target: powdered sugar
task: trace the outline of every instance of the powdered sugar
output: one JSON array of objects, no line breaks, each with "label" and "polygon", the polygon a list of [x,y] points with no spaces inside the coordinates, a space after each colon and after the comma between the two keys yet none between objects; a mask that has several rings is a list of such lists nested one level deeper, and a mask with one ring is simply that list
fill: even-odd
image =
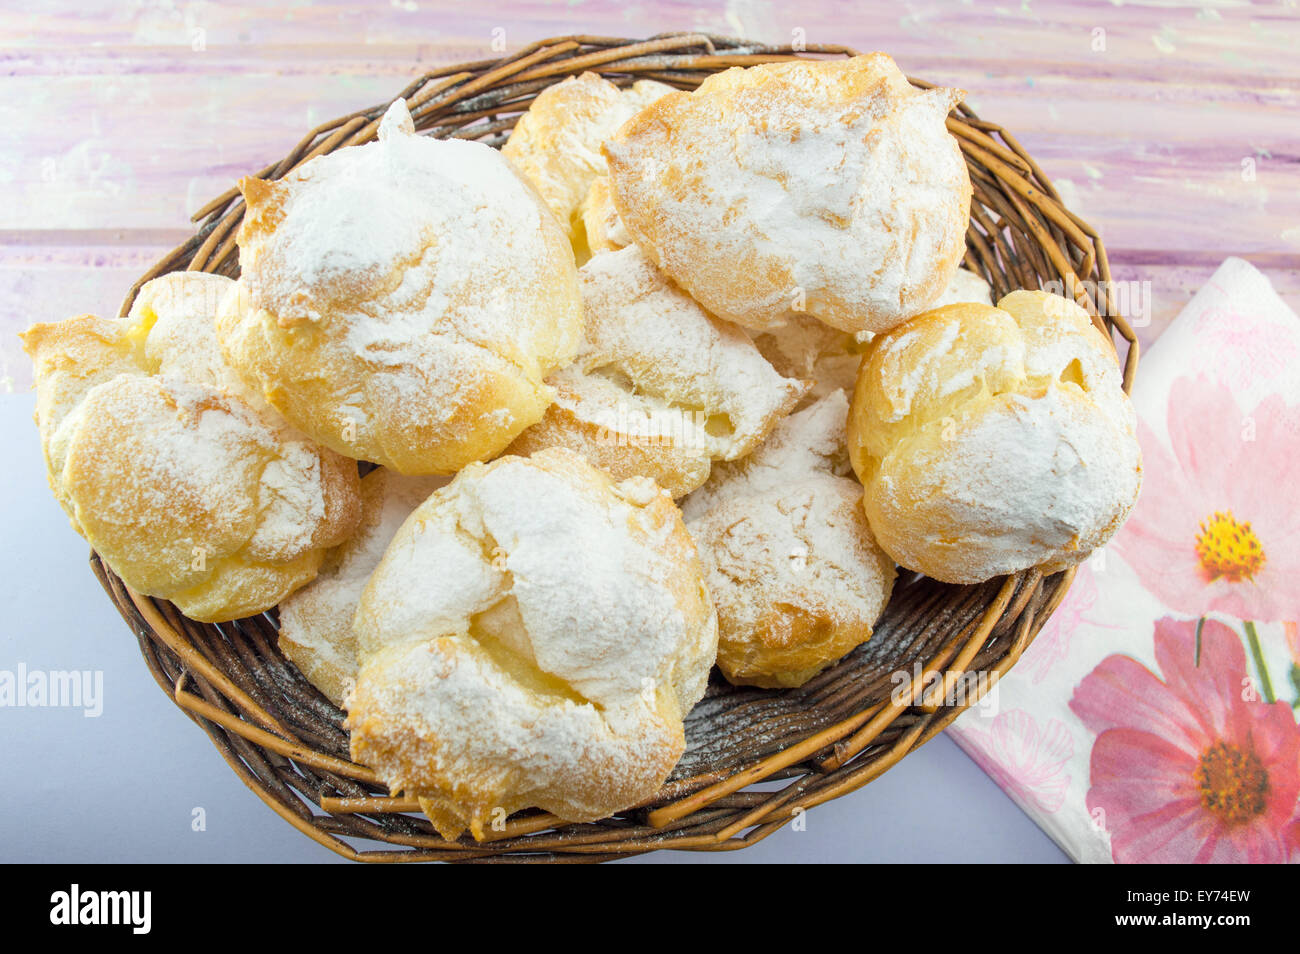
[{"label": "powdered sugar", "polygon": [[[493,805],[555,803],[581,816],[584,797],[594,807],[658,785],[680,753],[680,719],[702,694],[717,643],[712,609],[703,593],[691,546],[671,501],[642,479],[617,487],[568,450],[546,450],[530,458],[504,457],[488,465],[472,465],[415,511],[397,534],[362,595],[356,619],[362,667],[349,707],[355,749],[368,754],[392,785],[455,800],[454,818],[472,825]],[[402,741],[413,732],[424,741],[417,749]]]},{"label": "powdered sugar", "polygon": [[905,332],[876,339],[868,353],[854,411],[854,464],[866,487],[865,510],[882,545],[898,562],[947,582],[972,583],[1039,564],[1051,571],[1077,562],[1112,534],[1136,499],[1141,470],[1133,414],[1108,345],[1076,304],[1041,292],[1018,292],[1003,298],[998,307],[953,305],[917,319]]},{"label": "powdered sugar", "polygon": [[700,547],[707,582],[720,614],[719,664],[730,680],[766,686],[797,685],[868,637],[890,594],[894,576],[892,562],[877,548],[860,506],[861,488],[854,479],[834,475],[845,462],[844,430],[848,407],[844,393],[837,390],[782,422],[762,448],[740,461],[718,467],[705,486],[688,497],[683,506],[688,528]]},{"label": "powdered sugar", "polygon": [[[619,696],[640,691],[643,679],[664,680],[667,664],[689,630],[669,581],[681,575],[654,524],[647,524],[644,508],[649,502],[645,480],[632,483],[624,500],[575,483],[566,471],[554,473],[521,458],[503,458],[490,467],[469,469],[416,516],[395,544],[364,598],[369,605],[386,607],[363,647],[370,652],[393,639],[406,640],[464,631],[472,619],[511,595],[526,644],[514,647],[598,705],[614,704]],[[543,463],[556,452],[541,452]]]},{"label": "powdered sugar", "polygon": [[745,332],[713,318],[663,277],[635,246],[593,256],[580,270],[587,322],[577,364],[589,372],[612,367],[626,378],[634,395],[651,397],[679,410],[699,410],[711,418],[722,418],[715,429],[698,434],[710,456],[730,460],[746,452],[768,431],[775,416],[792,406],[806,386],[780,376],[763,358]]},{"label": "powdered sugar", "polygon": [[283,445],[279,455],[268,463],[262,472],[257,494],[263,517],[248,545],[249,553],[256,558],[283,559],[310,547],[316,529],[326,518],[322,481],[320,456],[301,441]]},{"label": "powdered sugar", "polygon": [[576,77],[570,77],[541,91],[526,113],[519,118],[502,152],[537,190],[558,220],[567,230],[573,228],[576,215],[593,181],[607,171],[601,147],[620,125],[649,103],[673,89],[653,81],[639,81],[624,91],[596,73],[584,73]]},{"label": "powdered sugar", "polygon": [[[284,322],[305,319],[318,322],[334,306],[355,297],[359,289],[377,287],[384,289],[371,320],[352,321],[353,347],[360,353],[391,352],[439,329],[449,301],[468,293],[491,292],[498,278],[517,265],[526,276],[536,270],[529,242],[502,241],[507,236],[525,236],[538,232],[540,210],[497,152],[479,143],[458,139],[436,140],[416,135],[404,101],[393,102],[380,125],[379,142],[318,157],[285,178],[283,214],[270,243],[245,256],[244,267],[255,304],[268,308]],[[460,331],[480,340],[505,335],[511,315],[506,296],[489,294],[471,327],[459,315],[450,316]]]},{"label": "powdered sugar", "polygon": [[[883,609],[892,575],[886,573],[859,511],[860,491],[854,481],[811,472],[786,487],[772,488],[746,496],[732,497],[689,528],[708,543],[706,563],[710,588],[719,604],[719,615],[725,615],[724,633],[758,629],[772,613],[771,600],[781,593],[786,601],[798,599],[790,594],[818,592],[828,598],[818,607],[832,616],[876,619]],[[735,585],[748,592],[726,594]],[[715,534],[709,530],[724,527],[726,532]]]},{"label": "powdered sugar", "polygon": [[[256,497],[261,519],[247,545],[247,554],[255,560],[286,561],[310,548],[321,525],[327,521],[325,479],[320,465],[323,450],[289,425],[229,366],[220,349],[213,320],[224,297],[234,291],[235,283],[222,276],[205,273],[177,272],[152,280],[141,289],[122,325],[127,336],[143,337],[143,356],[154,372],[167,379],[214,390],[254,416],[272,435],[276,454],[262,467]],[[183,452],[196,456],[194,467],[202,467],[200,450],[190,446]]]},{"label": "powdered sugar", "polygon": [[332,554],[330,560],[313,582],[284,600],[280,606],[280,644],[283,651],[315,685],[339,706],[354,684],[358,667],[356,640],[352,624],[362,591],[396,533],[411,512],[447,481],[437,477],[409,477],[379,468],[370,472],[360,483],[363,503],[361,522],[355,534]]},{"label": "powdered sugar", "polygon": [[667,96],[622,129],[607,147],[614,190],[628,231],[659,266],[716,315],[757,329],[771,328],[801,309],[843,330],[882,330],[923,309],[938,294],[962,255],[969,188],[965,164],[943,121],[959,91],[911,89],[888,57],[875,54],[839,62],[773,64],[712,75],[695,93]]},{"label": "powdered sugar", "polygon": [[[264,470],[276,448],[275,435],[242,406],[220,399],[211,389],[172,376],[122,377],[100,392],[92,392],[86,426],[103,426],[107,421],[93,419],[102,413],[138,451],[139,476],[133,481],[135,493],[122,496],[111,510],[98,512],[97,519],[131,519],[137,508],[157,512],[172,506],[199,506],[213,514],[224,513],[227,519],[249,513],[257,499],[245,496],[250,484],[256,484],[259,470]],[[80,459],[82,468],[90,462]]]},{"label": "powdered sugar", "polygon": [[834,391],[807,408],[789,416],[780,422],[764,444],[748,456],[731,463],[716,465],[709,482],[682,501],[683,513],[689,525],[729,499],[755,495],[791,487],[808,475],[817,474],[841,476],[849,472],[845,436],[848,402],[844,391]]},{"label": "powdered sugar", "polygon": [[[893,515],[921,506],[946,516],[937,521],[955,534],[951,555],[955,567],[979,565],[968,582],[1059,560],[1077,562],[1109,535],[1135,499],[1141,474],[1133,434],[1116,428],[1092,402],[1053,385],[1040,397],[1009,394],[981,416],[963,422],[948,444],[915,447],[908,462],[909,483],[904,487],[889,466],[873,491],[878,511]],[[927,567],[914,546],[935,547],[933,536],[918,529],[906,516],[897,528],[876,524],[891,553],[907,566]]]},{"label": "powdered sugar", "polygon": [[836,391],[780,423],[766,443],[744,459],[717,467],[708,482],[682,502],[683,513],[689,530],[702,521],[723,519],[727,523],[743,514],[747,524],[744,535],[753,549],[739,548],[733,554],[734,559],[756,561],[767,569],[783,564],[771,554],[793,557],[798,569],[806,580],[825,572],[834,576],[847,568],[860,569],[868,542],[858,527],[845,527],[843,519],[835,516],[845,494],[855,508],[862,492],[854,479],[838,476],[848,470],[844,435],[849,404],[843,391]]},{"label": "powdered sugar", "polygon": [[[953,320],[944,325],[942,333],[937,339],[929,343],[924,353],[918,356],[912,354],[909,361],[898,365],[904,372],[890,384],[891,392],[906,396],[916,392],[921,382],[934,373],[935,369],[949,353],[961,332],[960,321]],[[911,402],[905,398],[895,403],[892,416],[886,419],[896,423],[911,412]],[[911,347],[912,341],[905,336],[897,342],[891,342],[886,351],[896,355]],[[950,378],[940,386],[941,390],[952,387]],[[970,369],[969,373],[974,377],[974,369]]]},{"label": "powdered sugar", "polygon": [[266,610],[314,575],[324,549],[343,538],[355,524],[355,467],[316,446],[277,417],[258,396],[248,391],[224,362],[211,327],[218,303],[234,284],[220,276],[171,273],[144,284],[128,317],[110,322],[87,316],[31,329],[26,340],[37,363],[38,410],[52,486],[79,531],[122,579],[139,592],[172,600],[183,613],[203,622],[224,621]]},{"label": "powdered sugar", "polygon": [[231,364],[295,426],[337,452],[412,474],[453,473],[467,462],[495,456],[542,414],[552,395],[543,378],[571,359],[581,334],[581,305],[571,247],[557,223],[499,152],[479,143],[414,135],[403,103],[394,103],[382,124],[380,141],[317,157],[275,183],[244,179],[248,211],[240,232],[241,294],[226,297],[216,323],[221,346]]},{"label": "powdered sugar", "polygon": [[955,303],[976,303],[992,305],[992,289],[986,280],[964,267],[957,269],[946,288],[928,307],[932,309]]}]

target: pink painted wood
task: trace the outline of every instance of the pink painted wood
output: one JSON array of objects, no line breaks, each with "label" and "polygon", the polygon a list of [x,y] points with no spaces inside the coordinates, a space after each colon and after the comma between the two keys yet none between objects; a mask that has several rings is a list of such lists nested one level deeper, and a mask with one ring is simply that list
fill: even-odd
[{"label": "pink painted wood", "polygon": [[114,4],[50,0],[23,12],[0,10],[6,93],[0,105],[0,391],[27,388],[31,372],[13,334],[31,322],[83,312],[114,313],[135,274],[190,233],[189,217],[204,201],[289,149],[307,127],[348,110],[384,101],[416,74],[443,63],[490,56],[548,35],[582,33],[637,37],[673,30],[697,30],[774,41],[830,42],[889,52],[913,75],[962,87],[978,113],[1014,131],[1059,187],[1070,206],[1102,231],[1118,278],[1151,282],[1150,323],[1139,331],[1148,344],[1227,254],[1240,254],[1264,269],[1292,305],[1300,306],[1300,15],[1294,0],[1277,3],[1122,0],[1094,3],[917,0],[906,5],[815,2],[784,6],[770,0],[597,2],[458,4],[441,0],[393,0],[388,5],[322,0],[290,7],[260,2]]}]

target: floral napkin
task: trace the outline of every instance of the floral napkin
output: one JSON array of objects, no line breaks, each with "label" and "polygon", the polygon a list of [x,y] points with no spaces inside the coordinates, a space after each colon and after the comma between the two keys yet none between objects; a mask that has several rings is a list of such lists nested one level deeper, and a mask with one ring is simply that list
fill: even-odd
[{"label": "floral napkin", "polygon": [[949,733],[1070,856],[1083,862],[1278,862],[1300,860],[1300,727],[1300,635],[1300,322],[1261,273],[1244,261],[1230,257],[1142,358],[1133,393],[1145,463],[1142,495],[1128,522],[1106,548],[1079,567],[1071,592],[1014,669],[995,687],[993,704],[970,709]]}]

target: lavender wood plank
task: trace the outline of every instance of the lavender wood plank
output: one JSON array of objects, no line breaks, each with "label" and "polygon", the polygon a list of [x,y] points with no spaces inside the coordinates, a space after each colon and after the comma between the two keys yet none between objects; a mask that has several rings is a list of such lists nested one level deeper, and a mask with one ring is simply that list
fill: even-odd
[{"label": "lavender wood plank", "polygon": [[477,48],[485,56],[495,41],[514,47],[536,37],[577,32],[635,37],[670,30],[703,30],[780,43],[797,37],[929,58],[964,55],[977,60],[1001,59],[1065,69],[1084,64],[1091,76],[1101,56],[1120,62],[1161,62],[1179,72],[1246,66],[1255,74],[1295,74],[1289,55],[1296,28],[1295,4],[1159,0],[1104,4],[1041,0],[1011,4],[923,0],[902,6],[831,3],[778,6],[765,0],[736,0],[713,4],[663,0],[635,3],[581,3],[513,2],[476,6],[447,2],[396,2],[386,5],[324,0],[292,6],[255,2],[139,6],[126,9],[115,3],[53,0],[26,11],[0,11],[0,31],[21,69],[48,69],[64,74],[71,62],[88,65],[116,47],[132,47],[147,59],[155,48],[183,53],[233,48],[255,57],[268,48],[351,50],[351,60],[366,59],[356,47],[399,47],[434,50]]},{"label": "lavender wood plank", "polygon": [[0,10],[0,55],[9,78],[0,113],[7,138],[0,150],[0,227],[8,236],[0,271],[0,358],[10,362],[11,330],[26,324],[32,311],[113,310],[160,232],[183,236],[189,213],[240,175],[283,153],[310,125],[349,109],[382,101],[423,69],[512,49],[542,36],[576,32],[641,36],[667,29],[705,30],[779,42],[828,42],[888,50],[915,74],[966,88],[977,109],[1016,132],[1054,178],[1071,207],[1101,229],[1118,267],[1158,287],[1147,337],[1193,290],[1185,285],[1230,252],[1256,256],[1288,295],[1300,250],[1300,129],[1294,121],[1300,79],[1294,54],[1300,23],[1294,4],[1141,2],[1116,4],[919,2],[887,10],[832,4],[782,9],[763,0],[562,5],[518,2],[478,10],[443,2],[379,6],[319,1],[287,9],[262,3],[120,6],[59,1],[24,10]]},{"label": "lavender wood plank", "polygon": [[149,236],[153,244],[120,244],[113,235],[91,235],[78,238],[68,235],[61,236],[71,244],[18,244],[13,237],[0,237],[0,394],[26,390],[31,385],[31,366],[20,345],[17,333],[35,322],[59,320],[79,314],[116,315],[127,290],[135,280],[179,240],[180,236],[161,234]]},{"label": "lavender wood plank", "polygon": [[[81,77],[9,80],[17,96],[0,108],[0,119],[18,144],[0,155],[0,181],[7,200],[0,204],[0,229],[184,228],[190,213],[245,174],[288,150],[305,129],[335,114],[384,100],[403,84],[396,76],[300,76],[279,78],[269,98],[264,77],[231,77],[214,85],[210,78],[177,75],[164,84],[150,76],[122,76],[106,80]],[[1076,211],[1103,229],[1108,242],[1118,247],[1222,248],[1226,251],[1300,250],[1300,124],[1294,123],[1300,92],[1265,88],[1205,87],[1201,100],[1160,103],[1158,113],[1121,108],[1134,86],[1105,79],[1082,85],[1043,83],[1034,89],[1007,75],[985,75],[971,101],[983,115],[1011,128],[1058,182]],[[53,123],[47,117],[81,111],[93,117],[91,123]],[[975,86],[970,78],[941,71],[929,74],[939,81]],[[15,107],[21,101],[42,106],[29,111]]]}]

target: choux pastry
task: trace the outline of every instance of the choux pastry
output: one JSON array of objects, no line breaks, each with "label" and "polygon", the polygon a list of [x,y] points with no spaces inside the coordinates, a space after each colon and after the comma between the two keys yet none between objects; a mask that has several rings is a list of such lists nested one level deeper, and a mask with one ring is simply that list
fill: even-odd
[{"label": "choux pastry", "polygon": [[929,307],[929,311],[948,304],[965,303],[993,304],[991,287],[985,279],[965,267],[956,270],[949,283],[937,299]]},{"label": "choux pastry", "polygon": [[948,305],[922,315],[870,342],[853,397],[848,434],[853,467],[865,488],[864,509],[877,541],[899,564],[945,582],[969,584],[1037,566],[1048,574],[1078,563],[1109,539],[1134,505],[1142,478],[1133,407],[1124,391],[1113,348],[1076,303],[1041,291],[1014,291],[995,307],[972,303]]},{"label": "choux pastry", "polygon": [[591,255],[617,250],[632,244],[632,240],[620,218],[615,204],[608,174],[604,174],[593,180],[579,210],[587,247]]},{"label": "choux pastry", "polygon": [[423,504],[404,522],[363,592],[355,623],[361,667],[348,703],[353,759],[373,767],[394,791],[417,797],[440,834],[452,839],[467,827],[477,839],[512,812],[532,805],[571,821],[593,821],[647,799],[657,791],[684,751],[683,718],[704,692],[717,647],[717,625],[692,542],[671,499],[645,477],[616,484],[573,452],[552,448],[525,458],[510,456],[468,467]]},{"label": "choux pastry", "polygon": [[944,121],[963,93],[955,89],[914,89],[889,57],[878,53],[839,61],[795,61],[732,69],[709,76],[694,92],[665,94],[622,126],[605,145],[615,202],[625,228],[654,264],[716,316],[758,330],[770,330],[801,311],[845,332],[883,331],[926,309],[946,286],[964,253],[971,189],[965,161]]},{"label": "choux pastry", "polygon": [[801,404],[807,405],[836,391],[851,391],[855,383],[863,345],[851,334],[829,326],[808,315],[797,315],[790,318],[784,325],[766,332],[754,332],[750,335],[760,352],[782,376],[809,381],[811,385]]},{"label": "choux pastry", "polygon": [[834,391],[781,422],[767,443],[744,459],[717,467],[707,484],[685,500],[683,508],[688,528],[697,544],[719,620],[718,666],[730,682],[772,688],[800,686],[869,638],[889,598],[895,578],[894,562],[877,546],[861,508],[861,486],[850,477],[838,476],[848,469],[844,437],[848,403],[843,391]]},{"label": "choux pastry", "polygon": [[747,454],[800,399],[807,385],[777,373],[742,330],[713,318],[651,265],[635,246],[594,256],[580,270],[585,312],[584,340],[575,363],[550,377],[558,397],[540,423],[527,430],[511,447],[511,453],[528,454],[545,447],[564,446],[579,453],[617,479],[646,475],[677,498],[704,483],[713,460],[732,460]]},{"label": "choux pastry", "polygon": [[356,463],[321,447],[281,421],[256,395],[245,392],[217,349],[211,325],[218,302],[233,284],[228,278],[200,273],[171,273],[143,285],[127,318],[110,322],[89,315],[33,326],[23,337],[36,368],[37,412],[51,486],[75,527],[127,585],[144,594],[171,600],[185,615],[203,622],[225,621],[263,612],[315,576],[326,550],[345,539],[357,522],[359,511]]},{"label": "choux pastry", "polygon": [[566,79],[541,91],[517,122],[501,152],[534,187],[569,234],[580,252],[583,245],[581,207],[594,179],[605,174],[606,164],[600,148],[620,125],[651,102],[672,91],[672,87],[651,80],[641,80],[624,90],[598,75],[590,72]]},{"label": "choux pastry", "polygon": [[317,578],[282,601],[279,606],[279,648],[318,689],[336,705],[342,707],[355,682],[359,665],[353,621],[362,591],[398,529],[412,511],[448,480],[438,476],[407,476],[379,467],[360,480],[361,518],[355,533],[347,540],[328,552]]},{"label": "choux pastry", "polygon": [[[1143,473],[1135,420],[1110,340],[1074,301],[1035,291],[992,297],[1024,271],[970,231],[971,177],[997,173],[972,123],[951,115],[965,91],[914,86],[887,55],[793,57],[713,74],[688,93],[636,75],[694,82],[664,65],[692,58],[682,48],[634,58],[583,40],[576,59],[537,54],[451,76],[389,106],[326,125],[269,174],[240,181],[243,202],[217,200],[200,234],[165,260],[240,276],[176,273],[144,283],[124,319],[83,316],[27,330],[48,481],[75,528],[128,587],[206,624],[266,613],[287,663],[240,654],[262,688],[318,710],[307,722],[267,704],[309,746],[348,734],[348,756],[396,799],[358,811],[424,811],[437,833],[402,842],[482,856],[514,812],[536,810],[508,830],[538,832],[527,851],[550,852],[549,827],[644,825],[647,811],[738,768],[737,731],[781,745],[781,710],[846,698],[869,708],[862,668],[910,666],[919,645],[886,609],[900,572],[909,572],[907,594],[943,610],[944,593],[912,585],[917,573],[961,585],[1027,570],[1064,571],[1107,541],[1134,506]],[[733,685],[795,691],[751,719],[756,692],[716,686],[696,716],[714,664]],[[997,197],[981,188],[980,200],[1001,229]],[[617,77],[555,75],[586,64]]]},{"label": "choux pastry", "polygon": [[374,462],[408,474],[453,473],[467,463],[497,455],[525,428],[539,420],[554,396],[544,377],[570,361],[581,335],[581,305],[573,256],[565,234],[541,201],[495,149],[467,140],[436,140],[417,135],[403,101],[396,101],[382,120],[378,141],[317,157],[275,182],[247,178],[241,183],[248,209],[240,232],[240,294],[226,297],[216,326],[228,362],[295,426],[341,454]]}]

